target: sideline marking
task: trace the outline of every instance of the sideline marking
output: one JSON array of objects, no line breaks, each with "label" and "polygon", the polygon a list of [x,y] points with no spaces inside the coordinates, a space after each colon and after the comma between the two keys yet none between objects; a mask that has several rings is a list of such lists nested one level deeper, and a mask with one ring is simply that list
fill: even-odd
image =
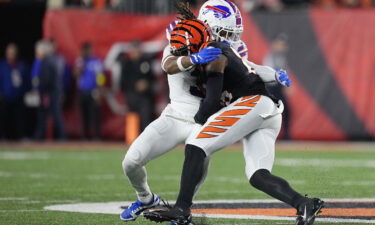
[{"label": "sideline marking", "polygon": [[[274,209],[276,211],[281,209],[276,205],[282,203],[276,200],[262,199],[255,199],[251,200],[207,200],[195,201],[195,204],[198,208],[192,210],[198,213],[193,213],[194,216],[199,217],[215,218],[238,219],[248,219],[271,220],[286,220],[291,221],[295,220],[295,211],[291,208],[285,210],[290,214],[293,210],[292,216],[263,215],[259,214],[245,214],[241,215],[230,213],[225,214],[225,208],[224,213],[219,212],[213,213],[212,209],[204,207],[199,209],[199,204],[200,205],[215,204],[274,204],[274,208],[270,209],[271,212]],[[324,199],[327,204],[341,204],[345,203],[352,204],[369,204],[374,206],[369,208],[366,215],[370,215],[371,218],[363,219],[357,219],[351,215],[346,218],[340,214],[336,217],[332,217],[332,213],[336,213],[335,208],[324,208],[323,211],[322,216],[317,217],[317,221],[336,223],[366,223],[375,224],[375,214],[370,210],[375,210],[375,203],[375,198],[356,198],[354,199]],[[85,203],[67,204],[53,205],[44,207],[45,210],[89,213],[112,214],[120,214],[124,210],[120,207],[129,205],[133,202],[104,202],[102,203]],[[350,211],[350,207],[343,210],[341,208],[337,208],[337,210]],[[353,206],[353,211],[360,208]],[[245,212],[246,208],[241,208],[238,211],[244,210]],[[263,207],[260,207],[259,209],[264,211]],[[326,210],[327,214],[324,214],[324,210]],[[256,210],[258,208],[253,208],[252,210]],[[331,217],[324,217],[324,215],[329,216]]]}]

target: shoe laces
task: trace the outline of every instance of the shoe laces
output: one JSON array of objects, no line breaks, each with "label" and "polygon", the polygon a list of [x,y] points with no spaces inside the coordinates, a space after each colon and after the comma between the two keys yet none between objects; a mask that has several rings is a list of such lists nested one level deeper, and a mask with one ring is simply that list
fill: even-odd
[{"label": "shoe laces", "polygon": [[169,208],[169,209],[172,208],[172,207],[167,200],[161,199],[162,202],[164,207]]},{"label": "shoe laces", "polygon": [[134,202],[127,208],[129,209],[133,212],[134,211],[142,206],[143,203],[140,201],[138,200]]}]

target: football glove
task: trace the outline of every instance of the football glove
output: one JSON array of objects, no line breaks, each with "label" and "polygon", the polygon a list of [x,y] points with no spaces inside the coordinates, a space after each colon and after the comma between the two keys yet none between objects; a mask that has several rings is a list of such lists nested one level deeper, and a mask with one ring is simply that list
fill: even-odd
[{"label": "football glove", "polygon": [[221,49],[212,47],[207,47],[205,48],[204,48],[199,52],[191,55],[190,58],[192,63],[196,65],[197,64],[206,64],[218,58],[220,57],[218,56],[222,53]]},{"label": "football glove", "polygon": [[276,80],[282,85],[288,87],[290,87],[291,83],[291,81],[286,71],[281,69],[277,69],[275,73]]}]

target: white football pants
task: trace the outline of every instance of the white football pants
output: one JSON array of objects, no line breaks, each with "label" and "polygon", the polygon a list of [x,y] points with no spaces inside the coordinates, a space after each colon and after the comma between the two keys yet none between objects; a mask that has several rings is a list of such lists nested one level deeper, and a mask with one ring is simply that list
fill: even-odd
[{"label": "white football pants", "polygon": [[[147,182],[147,173],[144,166],[151,160],[158,157],[175,148],[177,145],[185,143],[192,131],[195,123],[175,118],[165,112],[168,110],[166,109],[159,118],[149,124],[146,128],[133,143],[128,150],[122,163],[123,169],[130,182],[136,191],[138,197],[141,201],[142,196],[150,196],[151,191]],[[204,176],[201,182],[202,183],[206,176],[209,164],[209,157],[206,158]]]},{"label": "white football pants", "polygon": [[283,110],[283,105],[281,101],[276,105],[269,97],[258,95],[240,98],[211,116],[203,126],[196,126],[188,139],[187,143],[202,148],[208,156],[242,139],[244,147],[244,156],[246,164],[245,172],[248,179],[259,169],[266,169],[271,171],[274,163],[275,147],[275,142],[280,130],[282,121],[281,114]]}]

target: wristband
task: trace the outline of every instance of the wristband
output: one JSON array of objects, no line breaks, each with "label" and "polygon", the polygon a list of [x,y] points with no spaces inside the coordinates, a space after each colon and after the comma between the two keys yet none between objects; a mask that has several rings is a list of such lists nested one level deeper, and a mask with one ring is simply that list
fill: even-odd
[{"label": "wristband", "polygon": [[195,65],[192,65],[186,68],[182,65],[182,60],[183,56],[182,56],[178,58],[176,62],[178,67],[181,72],[183,72],[191,70],[194,66]]},{"label": "wristband", "polygon": [[182,60],[183,56],[182,56],[178,58],[177,61],[177,65],[180,71],[184,72],[187,71],[187,67],[186,69],[182,64]]}]

